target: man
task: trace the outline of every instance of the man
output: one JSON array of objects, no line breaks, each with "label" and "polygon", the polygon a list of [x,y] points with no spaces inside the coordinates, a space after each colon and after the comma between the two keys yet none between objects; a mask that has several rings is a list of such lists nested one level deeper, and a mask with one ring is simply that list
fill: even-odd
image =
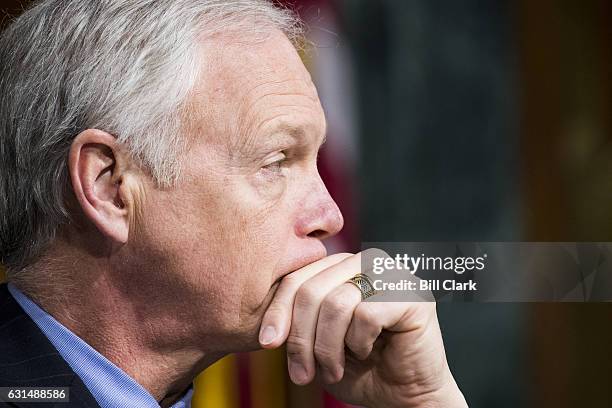
[{"label": "man", "polygon": [[1,255],[11,283],[0,294],[0,386],[70,386],[70,406],[124,407],[188,406],[193,377],[227,353],[287,345],[289,375],[296,384],[306,384],[317,378],[339,399],[371,407],[466,406],[448,367],[433,303],[361,303],[362,293],[349,280],[360,272],[360,255],[327,254],[321,241],[342,229],[343,218],[317,173],[316,156],[325,136],[325,119],[315,88],[295,49],[300,29],[293,15],[262,0],[91,0],[48,0],[39,3],[11,25],[0,40],[1,99],[0,170]]}]

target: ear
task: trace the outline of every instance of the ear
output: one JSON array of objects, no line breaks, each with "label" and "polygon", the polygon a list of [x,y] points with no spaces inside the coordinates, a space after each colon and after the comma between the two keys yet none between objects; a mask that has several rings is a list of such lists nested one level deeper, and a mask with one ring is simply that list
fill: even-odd
[{"label": "ear", "polygon": [[129,216],[130,212],[126,205],[132,201],[128,199],[129,191],[125,185],[124,180],[128,166],[129,157],[120,147],[114,136],[100,130],[88,129],[79,134],[73,141],[69,154],[68,166],[74,193],[87,219],[91,221],[104,236],[117,243],[126,243],[128,239],[130,226]]}]

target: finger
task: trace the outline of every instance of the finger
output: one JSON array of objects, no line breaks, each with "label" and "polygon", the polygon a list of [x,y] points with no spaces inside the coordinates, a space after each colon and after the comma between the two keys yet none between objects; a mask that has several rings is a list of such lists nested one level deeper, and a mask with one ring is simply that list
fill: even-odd
[{"label": "finger", "polygon": [[395,332],[402,332],[416,330],[425,326],[431,317],[432,311],[435,315],[435,303],[425,302],[410,303],[406,302],[362,302],[355,309],[351,323],[347,331],[345,342],[348,348],[360,359],[366,359],[370,354],[376,341],[383,329]]},{"label": "finger", "polygon": [[334,265],[353,255],[348,253],[339,253],[324,258],[291,273],[283,278],[270,304],[263,317],[259,337],[259,341],[262,347],[267,348],[274,348],[278,347],[284,343],[288,335],[291,321],[294,300],[297,291],[302,284],[308,279],[329,267]]},{"label": "finger", "polygon": [[330,267],[303,283],[298,290],[295,296],[290,331],[286,341],[289,370],[292,380],[297,384],[306,384],[314,378],[315,372],[314,345],[318,317],[321,304],[323,300],[335,287],[340,286],[359,271],[362,257],[358,254],[347,258],[341,262]]},{"label": "finger", "polygon": [[361,301],[361,292],[354,284],[346,283],[332,290],[322,302],[316,327],[316,335],[314,349],[315,359],[322,369],[322,377],[325,382],[331,384],[339,382],[342,378],[344,373],[345,359],[344,351],[346,335],[355,309]]}]

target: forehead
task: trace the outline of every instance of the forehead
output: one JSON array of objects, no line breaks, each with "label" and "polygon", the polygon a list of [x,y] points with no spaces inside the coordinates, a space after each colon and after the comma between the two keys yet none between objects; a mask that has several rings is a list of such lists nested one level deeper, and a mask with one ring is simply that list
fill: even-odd
[{"label": "forehead", "polygon": [[292,44],[280,31],[274,31],[262,41],[254,42],[243,41],[237,36],[218,37],[204,42],[202,51],[205,62],[193,97],[198,115],[194,119],[201,123],[199,135],[207,134],[211,137],[220,136],[227,141],[246,144],[252,143],[256,133],[266,127],[277,126],[309,128],[317,133],[324,132],[325,120],[316,90],[309,74]]}]

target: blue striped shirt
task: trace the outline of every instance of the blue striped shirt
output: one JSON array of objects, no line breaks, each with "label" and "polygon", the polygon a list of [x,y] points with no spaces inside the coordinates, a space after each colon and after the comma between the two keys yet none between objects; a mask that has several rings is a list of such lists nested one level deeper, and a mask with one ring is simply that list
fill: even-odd
[{"label": "blue striped shirt", "polygon": [[[9,282],[8,289],[14,298],[40,329],[58,351],[62,357],[79,377],[95,399],[101,408],[129,408],[133,407],[146,408],[159,408],[159,404],[152,395],[126,373],[47,313],[17,288]],[[191,388],[183,398],[173,404],[171,408],[189,408],[193,391]]]}]

